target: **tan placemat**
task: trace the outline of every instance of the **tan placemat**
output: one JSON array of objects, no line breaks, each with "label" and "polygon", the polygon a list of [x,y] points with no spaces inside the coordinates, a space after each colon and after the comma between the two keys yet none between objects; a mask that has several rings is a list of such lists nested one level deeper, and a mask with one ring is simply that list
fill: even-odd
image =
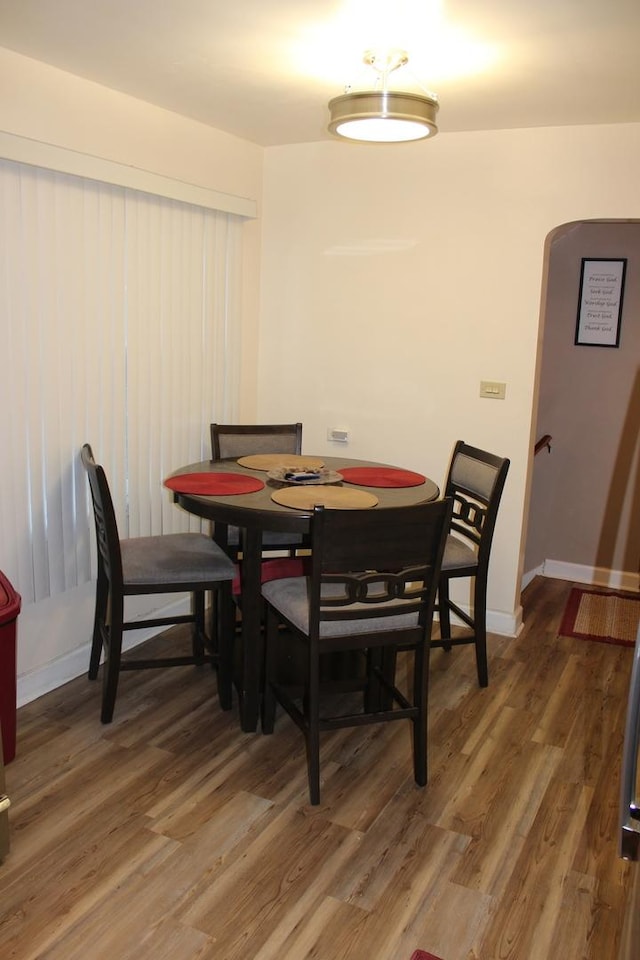
[{"label": "tan placemat", "polygon": [[272,500],[279,504],[297,509],[311,510],[317,505],[323,505],[328,508],[335,509],[364,509],[376,506],[379,502],[376,496],[366,491],[330,486],[308,486],[304,487],[290,487],[275,491],[271,496]]},{"label": "tan placemat", "polygon": [[237,460],[237,464],[251,469],[267,471],[290,466],[296,469],[307,469],[311,470],[318,469],[324,466],[324,461],[317,457],[306,456],[297,454],[255,454],[242,457]]}]

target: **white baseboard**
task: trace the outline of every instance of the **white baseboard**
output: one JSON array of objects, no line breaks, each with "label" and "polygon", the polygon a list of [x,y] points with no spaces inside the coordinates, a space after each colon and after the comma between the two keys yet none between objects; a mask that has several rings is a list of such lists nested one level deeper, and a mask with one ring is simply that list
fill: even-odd
[{"label": "white baseboard", "polygon": [[514,638],[518,636],[523,626],[523,610],[520,604],[512,614],[508,614],[496,611],[487,611],[487,632],[499,635]]},{"label": "white baseboard", "polygon": [[639,572],[620,571],[547,559],[538,572],[545,577],[578,582],[592,585],[636,592],[640,592],[640,576]]},{"label": "white baseboard", "polygon": [[[52,661],[17,678],[16,700],[18,708],[88,672],[90,652],[90,643],[87,643]],[[166,626],[129,631],[125,634],[123,642],[123,651],[129,650],[166,629]],[[189,601],[182,599],[166,605],[161,609],[153,612],[153,616],[165,616],[180,615],[189,612]]]},{"label": "white baseboard", "polygon": [[[503,612],[488,610],[486,619],[487,621],[487,632],[502,636],[510,637],[514,638],[518,636],[523,626],[523,613],[522,606],[518,606],[512,615]],[[452,625],[465,626],[454,614],[451,618]],[[471,612],[467,604],[459,603],[460,608],[466,612]],[[435,619],[438,619],[437,614]]]},{"label": "white baseboard", "polygon": [[540,575],[544,575],[544,564],[542,564],[534,569],[525,573],[522,578],[521,585],[521,590],[524,590],[532,581],[536,576]]}]

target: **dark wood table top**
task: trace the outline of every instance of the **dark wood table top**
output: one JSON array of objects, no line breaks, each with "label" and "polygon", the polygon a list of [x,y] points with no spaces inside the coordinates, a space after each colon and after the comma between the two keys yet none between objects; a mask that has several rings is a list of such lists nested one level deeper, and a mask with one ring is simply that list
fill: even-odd
[{"label": "dark wood table top", "polygon": [[[240,465],[234,460],[213,461],[205,461],[184,466],[175,471],[172,476],[189,473],[231,473],[258,478],[265,483],[264,488],[255,492],[233,495],[198,495],[191,493],[174,492],[174,498],[186,511],[203,518],[250,528],[255,527],[271,530],[297,532],[307,532],[313,510],[295,509],[281,505],[271,499],[271,493],[288,485],[268,478],[266,471],[250,469]],[[427,478],[424,483],[417,486],[395,488],[362,486],[343,483],[338,485],[367,491],[375,494],[381,508],[411,505],[436,499],[439,495],[439,488],[433,481]],[[381,467],[396,469],[392,465],[371,461],[349,459],[345,457],[319,457],[327,469],[339,472],[341,467]]]}]

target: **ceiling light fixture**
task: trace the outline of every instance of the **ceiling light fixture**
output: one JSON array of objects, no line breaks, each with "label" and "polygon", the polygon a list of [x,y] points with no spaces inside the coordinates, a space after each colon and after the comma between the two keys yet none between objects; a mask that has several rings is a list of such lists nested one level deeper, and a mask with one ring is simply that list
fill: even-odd
[{"label": "ceiling light fixture", "polygon": [[331,100],[329,106],[331,117],[328,128],[331,133],[350,140],[370,142],[401,142],[418,140],[435,136],[438,130],[435,120],[439,105],[436,94],[418,94],[406,92],[392,92],[388,90],[388,75],[408,62],[408,56],[405,51],[395,50],[383,55],[368,50],[364,55],[364,62],[378,72],[379,89],[357,92],[348,92]]}]

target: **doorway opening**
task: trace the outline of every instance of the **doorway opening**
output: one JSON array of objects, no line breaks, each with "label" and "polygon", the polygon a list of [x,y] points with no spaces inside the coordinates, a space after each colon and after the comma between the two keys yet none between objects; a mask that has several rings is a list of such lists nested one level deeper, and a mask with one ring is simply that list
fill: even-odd
[{"label": "doorway opening", "polygon": [[[544,333],[538,381],[535,439],[550,438],[534,457],[526,537],[523,587],[535,574],[638,591],[640,560],[640,220],[578,221],[562,225],[548,236],[546,248],[546,288],[543,313]],[[622,301],[619,346],[575,344],[582,259],[626,259],[626,279]]]}]

